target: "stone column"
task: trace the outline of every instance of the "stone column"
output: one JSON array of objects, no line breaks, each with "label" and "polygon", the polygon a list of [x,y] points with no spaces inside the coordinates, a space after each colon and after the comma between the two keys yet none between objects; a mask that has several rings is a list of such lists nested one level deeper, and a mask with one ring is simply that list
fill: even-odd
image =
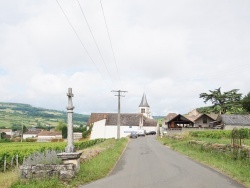
[{"label": "stone column", "polygon": [[74,96],[72,92],[72,88],[68,88],[68,94],[67,92],[68,99],[67,116],[68,123],[67,128],[67,147],[65,148],[65,152],[70,153],[74,152],[75,150],[73,143],[73,113],[74,105],[73,107],[72,97]]},{"label": "stone column", "polygon": [[73,117],[73,111],[74,107],[72,101],[72,97],[74,96],[72,92],[72,88],[68,88],[68,92],[67,94],[68,98],[67,117],[68,122],[67,131],[67,145],[64,153],[61,153],[57,154],[58,158],[61,158],[64,165],[65,164],[74,164],[74,169],[76,172],[79,171],[80,167],[80,157],[82,153],[83,152],[75,152],[75,148],[73,142],[73,120],[72,115]]}]

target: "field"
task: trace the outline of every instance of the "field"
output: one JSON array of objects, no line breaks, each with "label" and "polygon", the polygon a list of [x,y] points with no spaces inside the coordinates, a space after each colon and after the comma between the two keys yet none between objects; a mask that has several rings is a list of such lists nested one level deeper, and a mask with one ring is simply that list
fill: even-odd
[{"label": "field", "polygon": [[[4,163],[5,158],[6,158],[7,164],[7,170],[11,169],[12,167],[12,163],[16,164],[16,159],[18,159],[18,163],[21,164],[24,158],[38,151],[53,150],[60,151],[58,152],[64,151],[64,150],[66,146],[66,142],[56,142],[42,143],[32,142],[34,143],[26,142],[20,143],[14,142],[10,142],[12,143],[0,143],[0,172],[3,171]],[[76,149],[78,150],[86,148],[103,141],[103,139],[95,139],[97,140],[92,140],[80,142],[75,142],[74,144]]]},{"label": "field", "polygon": [[[21,128],[22,124],[26,126],[27,127],[38,127],[45,126],[43,127],[49,126],[54,127],[58,125],[58,122],[66,122],[67,115],[65,111],[50,110],[48,109],[33,107],[32,106],[27,104],[9,103],[0,103],[0,127],[10,128],[14,126],[16,128]],[[74,113],[73,114],[73,123],[79,125],[85,125],[88,120],[89,116],[90,115],[85,115]]]},{"label": "field", "polygon": [[[56,188],[67,187],[77,187],[87,183],[104,177],[108,175],[114,166],[121,155],[128,141],[129,140],[125,138],[118,140],[112,139],[108,139],[100,143],[96,143],[96,144],[90,147],[89,145],[87,150],[97,151],[103,151],[93,158],[82,163],[79,171],[74,179],[70,181],[66,182],[62,182],[55,178],[43,180],[27,180],[29,181],[18,180],[19,175],[17,171],[9,172],[5,174],[0,174],[0,187],[7,188],[11,187],[14,188],[22,188],[27,187],[31,188],[44,187],[52,187]],[[85,152],[83,149],[83,156]]]},{"label": "field", "polygon": [[[162,138],[157,138],[161,143],[168,146],[173,149],[189,157],[213,168],[231,177],[237,181],[243,183],[246,187],[250,187],[250,160],[249,155],[244,155],[239,157],[235,157],[234,151],[221,149],[219,148],[224,144],[228,146],[232,145],[231,144],[230,134],[230,131],[197,131],[193,132],[177,135],[165,136]],[[248,134],[248,137],[243,139],[242,142],[245,146],[246,145],[250,146],[250,139]],[[193,144],[196,141],[201,144]],[[238,155],[239,151],[235,154]],[[212,147],[215,146],[215,148]]]}]

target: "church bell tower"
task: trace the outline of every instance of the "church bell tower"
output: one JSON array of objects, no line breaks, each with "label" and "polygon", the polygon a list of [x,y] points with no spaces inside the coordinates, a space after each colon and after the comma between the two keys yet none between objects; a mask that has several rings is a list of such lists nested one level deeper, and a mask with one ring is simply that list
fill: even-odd
[{"label": "church bell tower", "polygon": [[145,93],[143,93],[142,99],[140,104],[139,107],[139,112],[141,113],[146,117],[152,119],[152,118],[150,114],[150,106],[148,104]]}]

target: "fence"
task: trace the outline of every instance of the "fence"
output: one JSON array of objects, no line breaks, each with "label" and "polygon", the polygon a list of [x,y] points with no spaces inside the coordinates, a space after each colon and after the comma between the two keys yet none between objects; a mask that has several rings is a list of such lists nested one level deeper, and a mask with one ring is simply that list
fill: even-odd
[{"label": "fence", "polygon": [[12,156],[10,161],[7,161],[7,160],[6,156],[4,156],[3,162],[3,166],[4,167],[0,168],[0,171],[6,172],[7,169],[11,169],[15,167],[19,167],[19,156],[17,155],[13,156]]}]

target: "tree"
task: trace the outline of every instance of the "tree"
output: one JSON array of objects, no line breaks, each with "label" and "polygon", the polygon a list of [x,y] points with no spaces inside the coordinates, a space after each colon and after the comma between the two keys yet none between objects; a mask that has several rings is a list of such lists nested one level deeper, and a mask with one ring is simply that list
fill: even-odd
[{"label": "tree", "polygon": [[62,138],[66,139],[67,137],[67,126],[64,126],[62,129]]},{"label": "tree", "polygon": [[66,123],[60,121],[56,127],[55,128],[56,131],[62,131],[63,128],[68,126],[66,124]]},{"label": "tree", "polygon": [[205,103],[208,101],[210,101],[213,105],[211,108],[211,112],[223,114],[228,113],[241,113],[242,109],[241,100],[242,94],[238,93],[239,89],[235,89],[222,93],[220,88],[213,90],[209,90],[210,94],[205,93],[201,93],[199,98],[203,98]]},{"label": "tree", "polygon": [[249,113],[250,113],[250,91],[242,100],[242,105],[245,110]]}]

